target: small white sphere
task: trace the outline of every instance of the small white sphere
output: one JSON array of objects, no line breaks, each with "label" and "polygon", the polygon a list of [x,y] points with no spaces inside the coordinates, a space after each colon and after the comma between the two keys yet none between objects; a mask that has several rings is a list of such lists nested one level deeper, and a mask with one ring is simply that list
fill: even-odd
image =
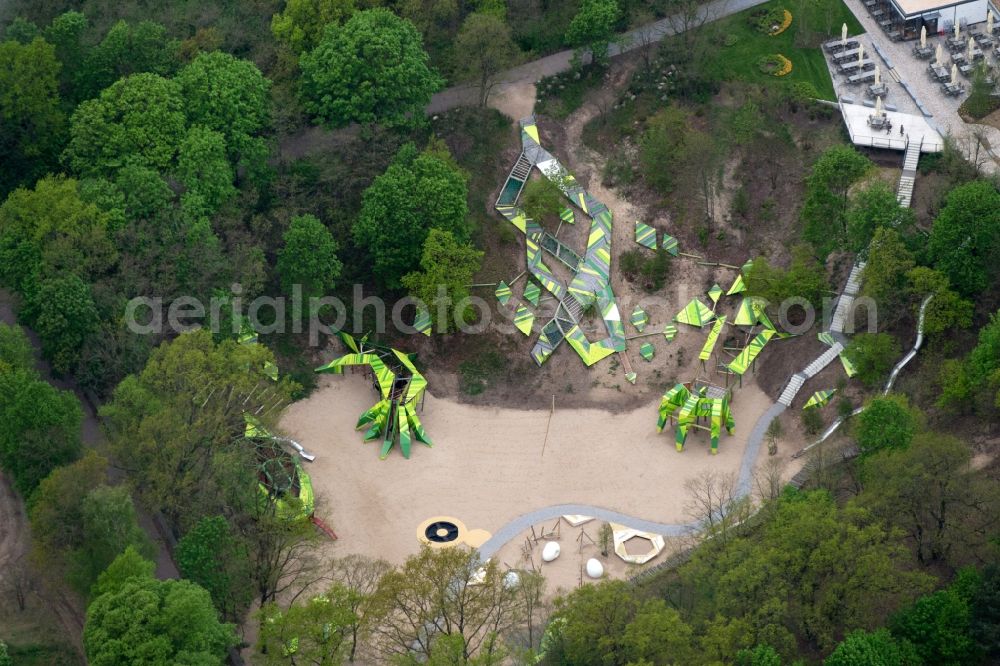
[{"label": "small white sphere", "polygon": [[542,553],[542,560],[546,562],[550,562],[556,559],[560,554],[560,545],[556,542],[551,541],[545,543]]},{"label": "small white sphere", "polygon": [[586,564],[586,572],[589,577],[595,579],[599,579],[603,577],[604,572],[604,568],[601,562],[595,558],[590,558]]}]

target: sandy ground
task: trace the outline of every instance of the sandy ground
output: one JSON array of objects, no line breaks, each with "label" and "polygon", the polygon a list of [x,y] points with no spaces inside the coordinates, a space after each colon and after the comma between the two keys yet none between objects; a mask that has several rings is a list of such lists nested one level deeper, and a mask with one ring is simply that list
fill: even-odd
[{"label": "sandy ground", "polygon": [[[536,411],[480,407],[428,396],[421,419],[435,444],[432,450],[417,444],[409,461],[394,449],[386,460],[379,460],[377,443],[364,444],[353,426],[358,416],[377,399],[361,374],[325,378],[310,398],[289,406],[281,422],[281,429],[318,457],[308,467],[318,499],[317,514],[331,525],[340,539],[330,547],[331,556],[361,553],[400,562],[418,550],[417,526],[431,516],[448,515],[461,519],[468,528],[492,532],[529,510],[565,503],[584,503],[663,523],[686,522],[684,482],[708,471],[737,472],[751,426],[772,401],[751,382],[736,392],[733,404],[737,428],[735,436],[723,436],[717,457],[708,453],[708,433],[693,430],[684,453],[675,452],[671,433],[655,433],[656,401],[628,413],[612,414],[598,409],[560,410],[557,400],[553,414],[547,405]],[[796,447],[790,442],[779,453],[788,457]]]}]

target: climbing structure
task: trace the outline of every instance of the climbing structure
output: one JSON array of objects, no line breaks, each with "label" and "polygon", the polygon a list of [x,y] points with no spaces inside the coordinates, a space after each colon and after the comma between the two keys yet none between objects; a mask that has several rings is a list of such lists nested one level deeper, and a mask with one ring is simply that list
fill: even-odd
[{"label": "climbing structure", "polygon": [[310,476],[304,471],[298,458],[285,450],[285,444],[288,440],[275,436],[262,425],[260,421],[248,414],[244,414],[245,424],[244,440],[254,445],[258,467],[258,487],[261,494],[275,503],[278,512],[288,518],[308,518],[313,515],[315,504]]},{"label": "climbing structure", "polygon": [[[531,351],[531,356],[539,366],[544,363],[563,340],[567,341],[588,366],[626,348],[625,333],[617,303],[609,281],[611,255],[612,215],[610,210],[584,190],[555,157],[540,145],[538,129],[532,116],[521,121],[522,152],[511,171],[496,203],[496,210],[525,236],[526,263],[528,272],[557,302],[554,314],[544,325]],[[586,251],[582,257],[532,220],[517,205],[521,190],[535,167],[558,187],[573,206],[591,220]],[[600,313],[607,331],[607,337],[597,341],[590,341],[580,328],[583,312],[594,304]],[[545,262],[546,253],[567,267],[574,275],[567,285],[555,275]],[[577,217],[574,208],[566,207],[560,215],[561,223],[575,224]],[[528,314],[521,312],[521,322],[526,321]]]},{"label": "climbing structure", "polygon": [[[678,451],[682,451],[690,428],[695,427],[709,430],[711,437],[711,453],[716,454],[723,427],[732,436],[736,424],[730,411],[731,389],[725,388],[702,382],[692,382],[687,384],[678,383],[664,394],[659,407],[659,416],[657,424],[657,432],[662,432],[669,421],[675,424],[675,442]],[[701,425],[702,419],[708,423],[708,427]]]},{"label": "climbing structure", "polygon": [[362,414],[357,423],[356,429],[367,428],[364,435],[364,441],[382,440],[380,458],[385,459],[396,442],[405,458],[409,458],[413,438],[429,447],[433,445],[415,411],[424,396],[427,384],[425,379],[417,370],[408,355],[401,351],[370,343],[364,338],[359,342],[347,333],[340,332],[339,337],[352,352],[315,369],[317,373],[342,374],[346,366],[369,366],[373,375],[373,385],[380,395],[380,400]]}]

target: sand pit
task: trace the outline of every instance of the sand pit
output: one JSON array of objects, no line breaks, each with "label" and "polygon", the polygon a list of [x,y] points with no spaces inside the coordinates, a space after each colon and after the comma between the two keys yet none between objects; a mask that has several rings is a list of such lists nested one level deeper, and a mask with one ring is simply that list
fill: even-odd
[{"label": "sand pit", "polygon": [[307,465],[317,497],[317,515],[333,527],[340,539],[331,546],[331,556],[359,553],[401,562],[420,548],[414,532],[422,522],[437,515],[455,516],[471,530],[481,529],[494,534],[512,520],[535,509],[561,504],[587,504],[662,523],[687,523],[684,481],[709,471],[737,473],[751,427],[772,402],[750,381],[736,391],[733,404],[737,427],[735,436],[723,435],[717,456],[708,454],[708,433],[692,430],[684,453],[675,452],[672,432],[655,433],[657,401],[619,415],[596,409],[560,410],[557,399],[555,412],[507,409],[460,404],[428,395],[421,418],[435,445],[433,449],[415,444],[411,459],[405,460],[395,448],[386,460],[379,460],[377,443],[365,443],[353,427],[359,415],[377,399],[362,375],[324,377],[310,398],[289,406],[281,422],[281,429],[318,457]]}]

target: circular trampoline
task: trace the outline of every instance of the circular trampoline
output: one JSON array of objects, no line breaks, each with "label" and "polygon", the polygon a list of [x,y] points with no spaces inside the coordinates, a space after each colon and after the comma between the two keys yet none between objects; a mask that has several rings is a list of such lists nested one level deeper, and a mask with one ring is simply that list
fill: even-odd
[{"label": "circular trampoline", "polygon": [[443,544],[455,541],[459,535],[459,528],[454,522],[443,520],[439,520],[428,524],[424,531],[425,538],[431,542]]}]

